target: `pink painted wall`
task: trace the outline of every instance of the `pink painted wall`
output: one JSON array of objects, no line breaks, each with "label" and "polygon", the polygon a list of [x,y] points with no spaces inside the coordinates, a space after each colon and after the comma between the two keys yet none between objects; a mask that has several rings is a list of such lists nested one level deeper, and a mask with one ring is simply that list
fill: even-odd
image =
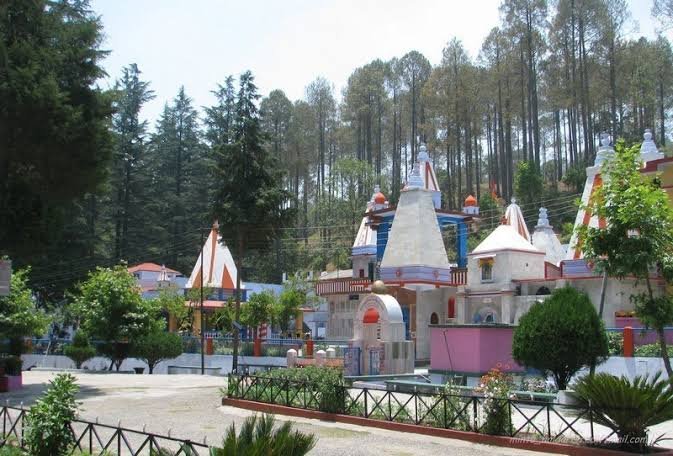
[{"label": "pink painted wall", "polygon": [[[616,327],[622,329],[627,326],[634,328],[634,345],[637,346],[655,343],[657,342],[657,336],[655,330],[648,330],[644,331],[636,328],[644,328],[644,326],[637,317],[615,317],[615,323]],[[673,330],[669,329],[665,329],[665,338],[668,344],[673,344]]]},{"label": "pink painted wall", "polygon": [[[444,325],[431,327],[431,369],[467,373],[482,374],[495,367],[508,372],[521,372],[525,370],[513,361],[511,354],[512,346],[513,328],[481,325],[469,326],[456,326]],[[449,352],[447,354],[447,344]]]},{"label": "pink painted wall", "polygon": [[22,376],[18,375],[20,376],[7,376],[8,380],[8,390],[9,392],[19,390],[22,388]]}]

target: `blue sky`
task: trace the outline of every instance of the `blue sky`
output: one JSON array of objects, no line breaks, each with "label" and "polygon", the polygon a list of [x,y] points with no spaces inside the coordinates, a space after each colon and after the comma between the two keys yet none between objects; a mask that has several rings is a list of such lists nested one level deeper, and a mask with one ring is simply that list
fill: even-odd
[{"label": "blue sky", "polygon": [[[225,0],[92,0],[92,8],[102,16],[106,36],[104,47],[112,52],[103,63],[110,77],[102,85],[111,86],[125,64],[137,63],[157,97],[145,106],[143,117],[154,123],[166,102],[172,99],[182,84],[197,107],[209,105],[214,101],[210,91],[229,74],[237,75],[249,68],[253,71],[262,95],[281,87],[292,100],[303,97],[306,85],[318,76],[324,76],[333,83],[338,97],[353,69],[376,58],[389,59],[415,49],[421,51],[434,65],[440,61],[443,47],[454,36],[461,40],[472,57],[476,57],[484,37],[499,21],[498,0],[266,0],[229,1]],[[632,35],[654,37],[656,25],[650,15],[652,0],[629,0],[634,23]]]}]

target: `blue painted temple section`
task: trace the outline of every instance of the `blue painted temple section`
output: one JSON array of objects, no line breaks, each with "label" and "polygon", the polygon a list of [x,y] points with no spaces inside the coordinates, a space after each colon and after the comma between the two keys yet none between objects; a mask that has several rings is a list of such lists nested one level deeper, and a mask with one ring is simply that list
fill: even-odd
[{"label": "blue painted temple section", "polygon": [[[438,226],[443,231],[455,225],[456,236],[457,267],[462,268],[467,267],[467,262],[468,246],[467,242],[468,232],[468,225],[464,220],[468,217],[457,214],[451,214],[436,212]],[[394,214],[382,216],[377,229],[377,262],[382,260],[388,241],[390,231],[394,218]]]}]

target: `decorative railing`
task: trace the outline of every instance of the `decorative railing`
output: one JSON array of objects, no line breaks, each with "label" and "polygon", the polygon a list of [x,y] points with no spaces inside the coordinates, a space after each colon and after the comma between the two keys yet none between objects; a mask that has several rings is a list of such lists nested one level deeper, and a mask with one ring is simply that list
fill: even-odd
[{"label": "decorative railing", "polygon": [[228,397],[282,405],[297,408],[345,414],[353,416],[432,427],[506,436],[529,440],[585,444],[603,444],[617,441],[617,435],[611,430],[594,422],[595,412],[590,408],[566,405],[545,401],[502,398],[488,398],[478,394],[464,395],[446,393],[434,394],[414,392],[401,392],[336,385],[326,389],[324,385],[262,376],[233,374],[229,376]]},{"label": "decorative railing", "polygon": [[[149,455],[197,456],[209,454],[209,448],[204,439],[203,443],[180,439],[175,437],[130,429],[119,426],[113,426],[82,420],[73,420],[68,426],[74,440],[73,453],[79,451],[94,455],[127,455],[134,456]],[[0,410],[0,418],[2,422],[2,432],[0,436],[0,448],[7,446],[16,446],[27,450],[24,435],[28,424],[26,418],[28,410],[4,405]]]},{"label": "decorative railing", "polygon": [[467,268],[461,268],[453,267],[450,271],[450,278],[451,284],[455,286],[459,285],[463,285],[467,283]]},{"label": "decorative railing", "polygon": [[320,296],[336,294],[361,293],[366,292],[368,287],[371,285],[371,281],[366,278],[342,278],[338,279],[318,280],[316,284],[316,294]]}]

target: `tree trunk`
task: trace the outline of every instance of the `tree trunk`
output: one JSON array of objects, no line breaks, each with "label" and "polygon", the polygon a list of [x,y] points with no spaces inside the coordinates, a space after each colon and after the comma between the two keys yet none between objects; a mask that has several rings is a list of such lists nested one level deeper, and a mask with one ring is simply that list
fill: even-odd
[{"label": "tree trunk", "polygon": [[[242,227],[238,227],[237,238],[237,251],[236,266],[237,270],[236,287],[235,314],[234,318],[236,322],[240,321],[241,290],[242,262],[244,251],[244,244],[243,235],[241,231]],[[234,327],[234,340],[233,349],[232,370],[233,374],[237,372],[238,364],[238,356],[239,340],[240,336],[238,327]]]},{"label": "tree trunk", "polygon": [[660,119],[660,144],[663,148],[666,144],[665,127],[665,117],[666,119],[665,113],[664,92],[663,77],[660,76],[659,81],[659,111],[660,111],[659,115]]},{"label": "tree trunk", "polygon": [[[608,276],[606,270],[604,270],[602,276],[600,297],[598,313],[599,319],[602,320],[603,318],[605,299],[606,295],[607,281]],[[595,372],[596,365],[594,361],[590,367],[590,375],[593,376]]]},{"label": "tree trunk", "polygon": [[611,133],[613,139],[617,137],[617,112],[616,95],[617,91],[616,84],[616,67],[615,41],[614,38],[611,42],[609,52],[609,66],[610,88],[611,125]]},{"label": "tree trunk", "polygon": [[[672,369],[666,343],[665,337],[664,326],[657,324],[656,330],[659,341],[660,348],[661,352],[661,356],[669,379],[673,379],[673,369]],[[654,304],[654,299],[652,287],[650,279],[648,274],[646,277],[646,283],[648,292],[649,304],[650,306]]]},{"label": "tree trunk", "polygon": [[529,148],[528,150],[527,128],[526,105],[524,70],[523,48],[520,44],[520,60],[519,64],[520,68],[520,90],[521,112],[521,120],[522,142],[522,148],[519,152],[523,152],[522,156],[524,160],[530,161],[530,157],[528,156]]}]

